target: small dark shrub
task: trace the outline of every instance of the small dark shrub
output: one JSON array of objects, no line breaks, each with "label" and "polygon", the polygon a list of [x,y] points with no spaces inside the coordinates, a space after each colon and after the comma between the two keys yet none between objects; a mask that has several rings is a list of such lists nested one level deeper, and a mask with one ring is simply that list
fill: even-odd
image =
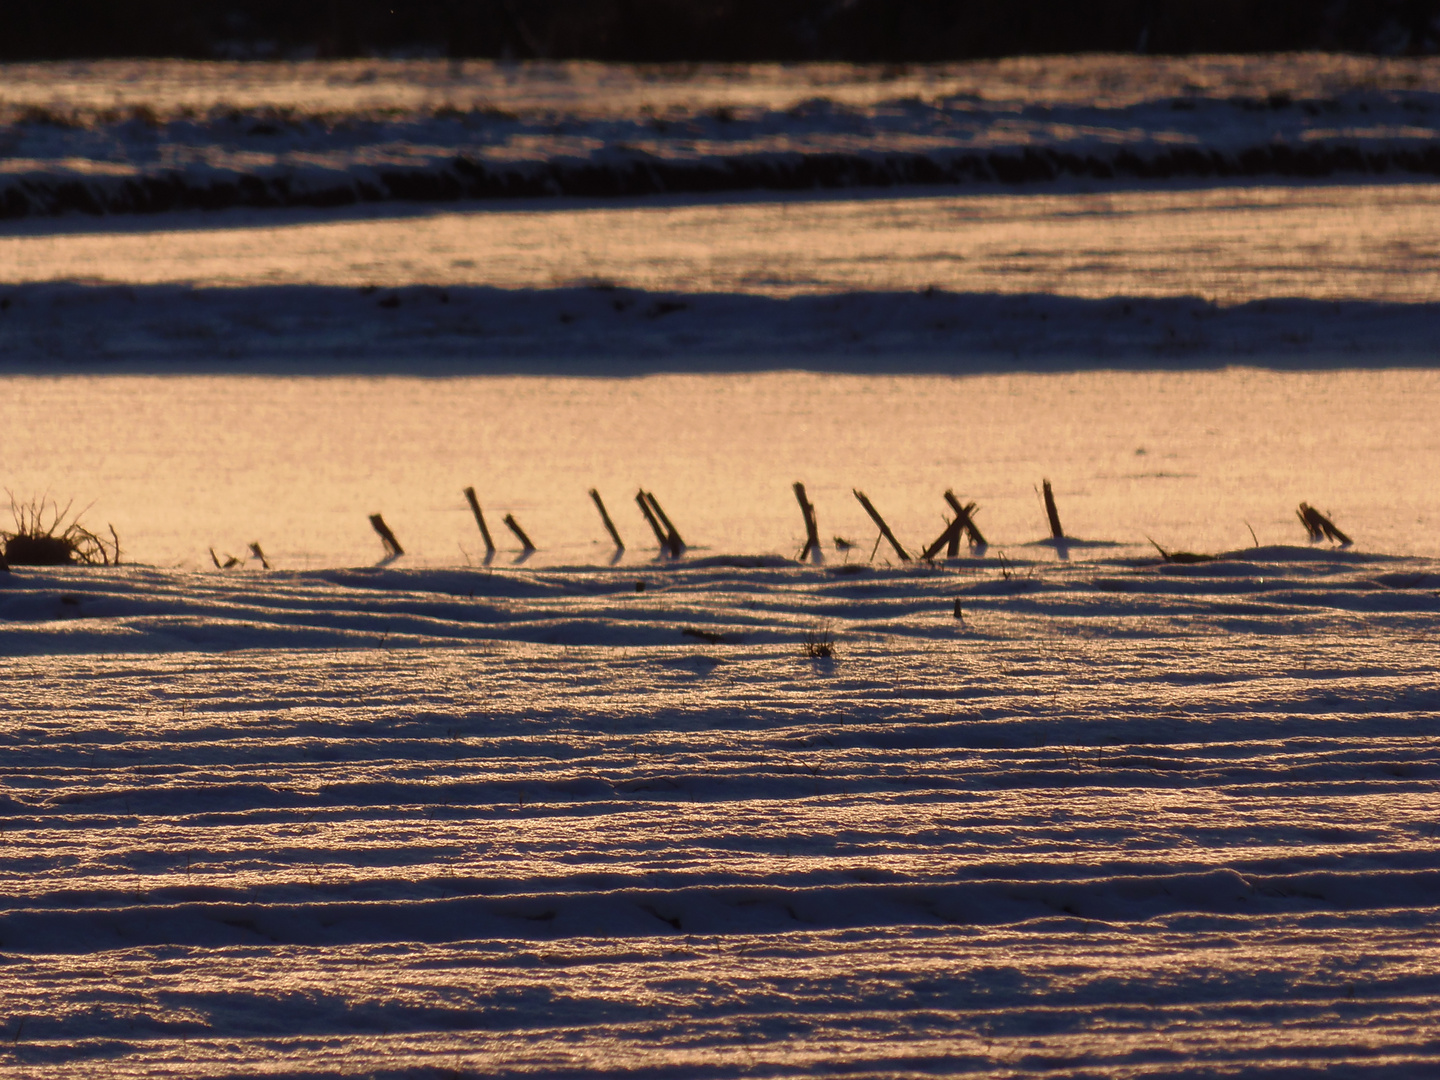
[{"label": "small dark shrub", "polygon": [[56,503],[39,500],[26,505],[16,502],[12,495],[11,508],[15,526],[12,531],[0,530],[4,561],[13,566],[48,566],[74,564],[107,565],[119,562],[120,552],[118,538],[111,526],[109,542],[82,525],[77,514],[71,515],[71,503],[61,510]]}]

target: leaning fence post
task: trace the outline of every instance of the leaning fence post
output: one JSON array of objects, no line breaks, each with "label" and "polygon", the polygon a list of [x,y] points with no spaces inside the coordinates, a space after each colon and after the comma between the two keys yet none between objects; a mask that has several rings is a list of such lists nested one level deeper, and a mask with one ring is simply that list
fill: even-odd
[{"label": "leaning fence post", "polygon": [[988,546],[988,542],[975,525],[973,516],[978,504],[972,502],[962,506],[949,489],[945,494],[945,498],[955,512],[964,529],[970,536],[971,546],[983,548]]},{"label": "leaning fence post", "polygon": [[603,522],[617,549],[622,552],[625,547],[609,515],[597,489],[591,488],[589,494],[598,510]]},{"label": "leaning fence post", "polygon": [[807,533],[807,538],[798,561],[805,562],[813,550],[817,557],[820,553],[820,542],[818,536],[818,527],[816,514],[814,506],[808,501],[804,484],[796,481],[793,485],[793,490],[801,509]]},{"label": "leaning fence post", "polygon": [[666,538],[672,557],[679,558],[686,545],[682,539],[652,492],[647,491],[644,496],[656,517],[665,530]]},{"label": "leaning fence post", "polygon": [[645,491],[640,489],[635,497],[636,502],[655,535],[660,548],[663,553],[668,546],[668,539],[655,516],[647,500]]},{"label": "leaning fence post", "polygon": [[385,523],[381,514],[376,513],[369,516],[370,523],[381,539],[386,551],[387,556],[393,558],[398,557],[404,554],[403,549],[389,527]]},{"label": "leaning fence post", "polygon": [[1068,540],[1060,523],[1051,485],[1049,480],[1042,480],[1044,501],[1058,559],[1068,560]]},{"label": "leaning fence post", "polygon": [[527,554],[536,550],[535,546],[511,514],[506,514],[503,520],[504,522],[521,542],[523,546],[524,553]]},{"label": "leaning fence post", "polygon": [[891,544],[897,555],[904,562],[910,561],[910,557],[894,536],[889,527],[865,495],[857,489],[852,489],[855,496],[880,530],[882,536]]},{"label": "leaning fence post", "polygon": [[469,504],[487,549],[487,554],[493,554],[496,549],[487,526],[473,487],[466,487],[463,492]]},{"label": "leaning fence post", "polygon": [[1043,497],[1053,539],[1058,543],[1063,542],[1066,538],[1059,518],[1051,484],[1048,479],[1044,479],[1042,483],[1043,489]]}]

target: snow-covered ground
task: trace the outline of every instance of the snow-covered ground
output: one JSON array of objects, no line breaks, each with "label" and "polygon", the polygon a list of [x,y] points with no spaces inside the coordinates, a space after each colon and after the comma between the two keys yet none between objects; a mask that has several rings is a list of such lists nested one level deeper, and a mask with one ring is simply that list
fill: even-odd
[{"label": "snow-covered ground", "polygon": [[[12,1075],[400,1074],[1186,1076],[1427,1075],[1440,1066],[1436,732],[1440,563],[1272,546],[1203,565],[977,563],[925,570],[809,569],[720,560],[689,568],[564,571],[364,570],[226,576],[143,569],[18,571],[0,589],[3,824],[0,1070]],[[834,634],[833,659],[807,658],[803,643],[822,626]]]},{"label": "snow-covered ground", "polygon": [[122,62],[0,66],[0,217],[237,206],[331,206],[374,201],[806,189],[907,184],[1130,183],[1147,180],[1438,174],[1440,159],[1435,113],[1440,104],[1440,63],[1316,55],[1276,57],[1058,57],[893,69],[839,65],[631,67],[576,63],[518,65],[438,62],[262,63]]},{"label": "snow-covered ground", "polygon": [[[1440,61],[1298,58],[1065,58],[891,70],[831,66],[691,68],[406,63],[34,65],[0,68],[0,481],[20,499],[73,497],[89,526],[118,525],[123,565],[0,573],[0,1076],[467,1075],[639,1076],[1429,1076],[1440,1072],[1440,777],[1437,195]],[[985,555],[900,565],[850,493],[865,488],[912,553],[945,527],[944,488],[979,503]],[[658,559],[632,498],[639,485],[656,491],[691,546],[683,560]],[[1300,547],[1299,500],[1333,511],[1353,548]],[[801,479],[819,515],[825,563],[799,566]],[[503,550],[488,563],[460,488],[475,484]],[[1035,486],[1048,476],[1073,543],[1057,557]],[[408,550],[383,566],[365,515],[382,510]],[[615,560],[586,491],[602,489],[629,549]],[[498,518],[517,515],[542,549],[519,562]],[[208,567],[260,540],[275,569]],[[1216,562],[1160,563],[1148,540],[1221,556]],[[462,194],[547,196],[435,207]]]},{"label": "snow-covered ground", "polygon": [[[47,282],[184,285],[203,290],[293,285],[375,289],[420,285],[500,288],[527,306],[521,319],[535,352],[550,338],[563,356],[634,350],[639,337],[613,318],[596,326],[591,308],[637,308],[630,317],[657,316],[649,303],[592,297],[568,333],[554,322],[577,298],[560,294],[538,309],[514,291],[625,287],[656,294],[715,293],[754,297],[825,296],[895,304],[920,291],[1112,299],[1180,297],[1228,306],[1273,299],[1416,303],[1440,301],[1440,200],[1434,184],[1335,184],[1077,193],[867,192],[784,198],[561,200],[469,204],[463,209],[410,206],[324,212],[243,210],[15,222],[0,230],[0,327],[7,361],[28,356],[21,299],[3,285]],[[368,333],[412,334],[469,325],[462,346],[440,344],[450,355],[505,354],[520,344],[510,327],[496,344],[493,312],[481,309],[478,325],[423,304],[419,313],[383,294],[345,308],[344,322],[374,323],[345,348],[349,357]],[[664,340],[664,353],[754,352],[775,328],[764,304],[696,323],[695,315],[663,320],[685,328]],[[900,309],[884,351],[974,351],[985,339]],[[850,342],[873,349],[865,323],[845,322],[848,302],[792,306],[836,330],[829,352]],[[165,321],[178,315],[149,303],[95,312],[95,319]],[[288,304],[277,294],[230,305],[279,314],[316,308],[314,293]],[[151,340],[145,350],[194,361],[208,357],[197,341],[190,356]],[[1088,332],[1065,318],[1052,338]],[[50,334],[41,349],[51,356],[65,339]],[[1304,316],[1269,323],[1303,331]],[[308,338],[296,342],[294,356],[315,351]],[[906,340],[893,332],[918,321]]]}]

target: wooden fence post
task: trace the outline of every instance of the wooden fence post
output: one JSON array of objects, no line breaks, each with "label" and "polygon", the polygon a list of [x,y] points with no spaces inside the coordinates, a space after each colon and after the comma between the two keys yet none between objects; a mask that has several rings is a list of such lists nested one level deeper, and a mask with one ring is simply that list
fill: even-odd
[{"label": "wooden fence post", "polygon": [[793,485],[793,490],[802,511],[807,533],[807,538],[798,561],[805,562],[813,551],[818,557],[821,553],[820,542],[818,536],[818,528],[817,519],[814,507],[808,500],[803,483],[796,481]]},{"label": "wooden fence post", "polygon": [[672,557],[679,558],[686,545],[682,539],[652,492],[647,491],[644,496],[659,522],[663,527],[666,534],[665,541],[669,546]]},{"label": "wooden fence post", "polygon": [[487,555],[493,554],[496,549],[487,526],[473,487],[465,487],[464,494],[469,504],[487,549]]},{"label": "wooden fence post", "polygon": [[891,545],[902,562],[909,562],[910,558],[893,534],[889,527],[864,493],[856,489],[852,489],[854,495],[878,527],[882,535]]},{"label": "wooden fence post", "polygon": [[536,550],[535,546],[511,514],[506,514],[503,520],[504,522],[521,542],[523,546],[524,553],[528,554]]},{"label": "wooden fence post", "polygon": [[977,503],[971,502],[962,506],[949,489],[945,494],[945,498],[957,515],[957,519],[961,520],[963,529],[969,534],[972,548],[983,548],[988,547],[988,542],[975,525],[973,516],[977,508]]},{"label": "wooden fence post", "polygon": [[591,488],[589,493],[601,516],[604,524],[616,547],[620,551],[624,551],[624,545],[609,515],[597,489]]},{"label": "wooden fence post", "polygon": [[1059,518],[1051,484],[1048,479],[1044,479],[1042,483],[1044,501],[1053,539],[1058,543],[1063,542],[1066,538]]},{"label": "wooden fence post", "polygon": [[1306,503],[1302,502],[1297,513],[1312,542],[1325,538],[1342,546],[1351,546],[1354,542],[1326,516]]},{"label": "wooden fence post", "polygon": [[647,500],[645,491],[641,488],[637,493],[635,500],[647,522],[650,526],[656,537],[658,545],[663,553],[669,545],[668,538],[655,516]]},{"label": "wooden fence post", "polygon": [[388,557],[393,558],[398,557],[404,554],[403,549],[394,535],[384,521],[382,515],[377,513],[369,516],[370,523],[381,539]]}]

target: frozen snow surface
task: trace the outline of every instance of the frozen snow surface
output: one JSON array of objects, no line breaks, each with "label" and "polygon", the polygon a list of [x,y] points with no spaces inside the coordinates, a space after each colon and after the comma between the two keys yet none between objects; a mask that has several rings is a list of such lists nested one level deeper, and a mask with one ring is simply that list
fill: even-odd
[{"label": "frozen snow surface", "polygon": [[[716,558],[647,568],[202,574],[146,569],[15,571],[0,582],[0,826],[4,829],[0,1070],[9,1075],[215,1076],[241,1073],[402,1075],[863,1076],[1425,1076],[1440,1068],[1436,733],[1440,562],[1271,546],[1196,565],[1101,559],[1062,564],[969,559],[934,568],[800,567],[774,560]],[[823,631],[834,636],[832,658],[805,655]]]},{"label": "frozen snow surface", "polygon": [[[55,64],[0,67],[0,475],[20,499],[75,496],[88,524],[118,523],[125,565],[0,571],[0,1076],[544,1076],[1427,1077],[1440,1074],[1440,578],[1436,527],[1440,61],[1296,57],[1060,58],[903,69],[834,66],[661,68],[416,62]],[[980,501],[989,552],[935,564],[885,565],[850,488],[867,487],[909,547],[940,532],[943,488]],[[540,553],[480,561],[463,485],[536,531]],[[693,546],[683,559],[656,560],[626,495],[655,487]],[[1333,510],[1355,548],[1287,547],[1299,498]],[[1066,554],[1036,541],[1040,477],[1053,476],[1074,541]],[[819,506],[826,563],[800,567],[795,478]],[[585,491],[603,489],[632,548],[612,563]],[[363,515],[383,508],[410,553],[383,566]],[[200,570],[260,539],[277,569]],[[1150,537],[1220,558],[1173,563],[1151,556]]]},{"label": "frozen snow surface", "polygon": [[0,216],[133,212],[235,206],[335,206],[358,202],[559,195],[585,196],[915,184],[1077,182],[1440,173],[1435,111],[1440,104],[1440,62],[1294,54],[1282,57],[1205,57],[1162,60],[1117,56],[1057,57],[892,69],[841,65],[628,67],[580,63],[497,64],[428,62],[266,63],[121,62],[0,66]]}]

